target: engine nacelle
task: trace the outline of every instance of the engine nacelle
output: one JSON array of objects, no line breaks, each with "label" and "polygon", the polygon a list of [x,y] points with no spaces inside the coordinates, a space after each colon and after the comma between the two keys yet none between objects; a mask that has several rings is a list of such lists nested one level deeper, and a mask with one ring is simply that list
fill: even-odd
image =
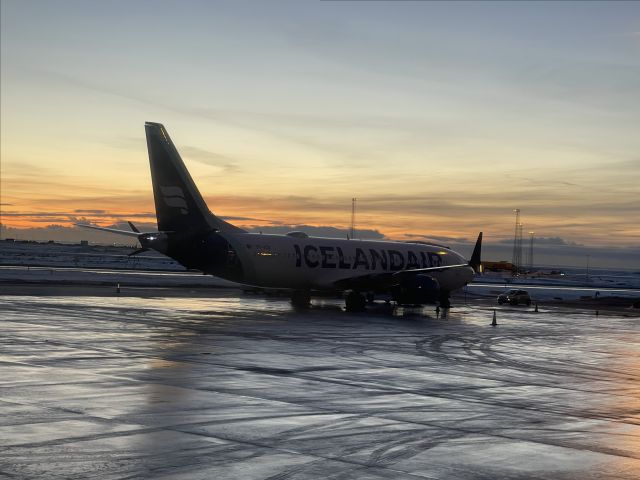
[{"label": "engine nacelle", "polygon": [[394,300],[400,304],[409,305],[419,305],[429,303],[434,303],[440,298],[440,289],[439,282],[435,279],[427,275],[418,274],[405,277],[402,282],[392,287],[392,293]]}]

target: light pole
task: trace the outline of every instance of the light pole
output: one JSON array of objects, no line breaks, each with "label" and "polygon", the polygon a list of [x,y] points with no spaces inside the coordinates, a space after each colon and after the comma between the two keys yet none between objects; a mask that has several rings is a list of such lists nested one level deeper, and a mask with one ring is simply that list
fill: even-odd
[{"label": "light pole", "polygon": [[531,231],[529,232],[528,232],[530,237],[529,252],[528,264],[528,268],[530,272],[533,270],[533,265],[534,263],[533,258],[533,254],[534,236],[535,232]]},{"label": "light pole", "polygon": [[516,215],[515,229],[513,251],[512,263],[513,267],[513,275],[516,276],[519,272],[521,260],[521,244],[519,241],[519,230],[521,233],[520,214],[520,209],[514,209],[513,211]]}]

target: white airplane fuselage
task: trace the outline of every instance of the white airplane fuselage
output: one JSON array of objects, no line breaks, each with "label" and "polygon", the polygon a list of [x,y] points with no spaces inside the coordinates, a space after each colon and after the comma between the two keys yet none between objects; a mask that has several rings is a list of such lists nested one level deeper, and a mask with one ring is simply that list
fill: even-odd
[{"label": "white airplane fuselage", "polygon": [[[242,233],[224,235],[233,247],[243,267],[244,283],[272,288],[331,289],[335,287],[336,282],[360,276],[382,274],[415,269],[468,264],[466,260],[459,254],[445,247],[414,243],[342,239],[300,236]],[[429,275],[437,279],[442,289],[450,291],[463,287],[473,279],[474,271],[472,267],[430,271]]]}]

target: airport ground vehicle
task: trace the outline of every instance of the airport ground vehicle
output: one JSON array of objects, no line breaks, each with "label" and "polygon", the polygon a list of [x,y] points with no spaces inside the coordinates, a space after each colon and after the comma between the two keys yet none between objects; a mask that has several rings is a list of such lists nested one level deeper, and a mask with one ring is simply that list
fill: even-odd
[{"label": "airport ground vehicle", "polygon": [[531,298],[529,294],[526,290],[516,289],[511,289],[499,295],[497,299],[498,304],[503,304],[508,303],[512,305],[525,304],[528,306],[531,304]]}]

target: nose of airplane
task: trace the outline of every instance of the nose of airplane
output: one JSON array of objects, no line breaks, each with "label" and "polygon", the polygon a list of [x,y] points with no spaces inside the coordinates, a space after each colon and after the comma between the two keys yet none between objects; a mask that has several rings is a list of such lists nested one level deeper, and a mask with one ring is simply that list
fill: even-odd
[{"label": "nose of airplane", "polygon": [[469,266],[463,270],[463,276],[465,281],[465,285],[469,283],[474,279],[475,273],[473,267]]}]

